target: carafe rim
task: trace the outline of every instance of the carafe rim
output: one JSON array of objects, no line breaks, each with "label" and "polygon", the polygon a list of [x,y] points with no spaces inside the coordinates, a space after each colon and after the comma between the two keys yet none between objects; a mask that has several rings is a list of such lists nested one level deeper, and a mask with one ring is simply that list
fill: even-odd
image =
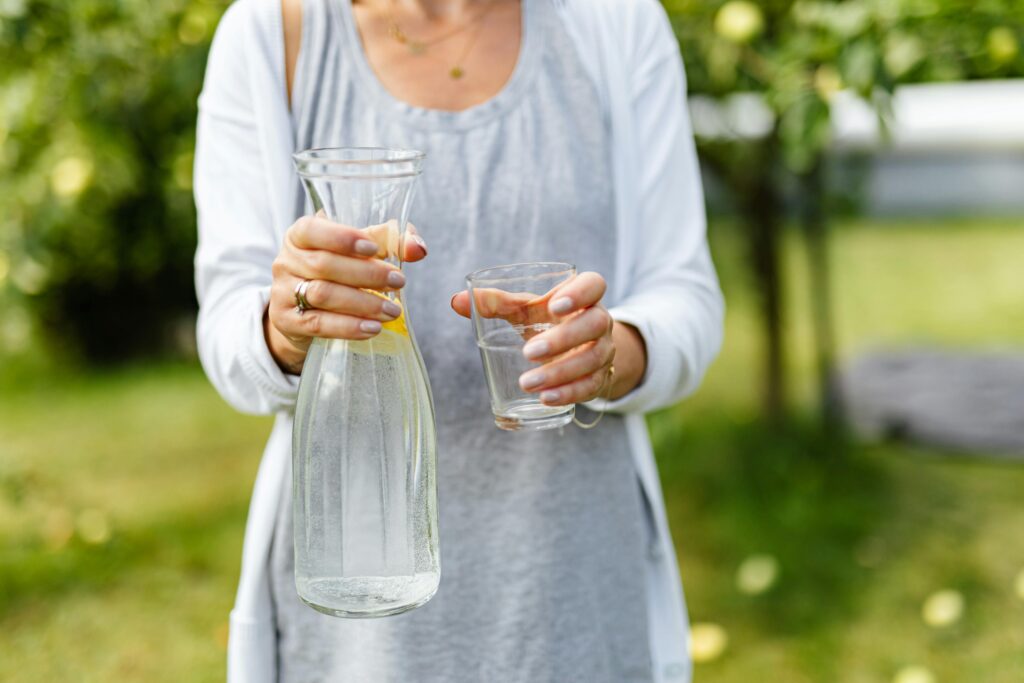
[{"label": "carafe rim", "polygon": [[390,147],[376,147],[345,146],[341,147],[320,147],[303,150],[292,155],[298,174],[304,178],[328,178],[373,180],[420,176],[426,154],[420,150]]}]

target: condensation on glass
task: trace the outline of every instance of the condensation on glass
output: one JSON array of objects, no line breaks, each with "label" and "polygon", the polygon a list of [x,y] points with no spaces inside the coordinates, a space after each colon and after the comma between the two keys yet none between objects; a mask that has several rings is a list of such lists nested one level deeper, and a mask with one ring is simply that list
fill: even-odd
[{"label": "condensation on glass", "polygon": [[[404,313],[369,341],[355,341],[317,338],[312,342],[301,377],[293,434],[293,475],[295,578],[299,598],[318,611],[338,617],[373,617],[397,614],[424,604],[435,594],[440,580],[435,469],[436,440],[433,402],[423,361],[413,336],[407,307],[400,292],[375,292],[401,305]],[[407,218],[424,155],[410,150],[367,148],[310,149],[295,155],[295,163],[315,210],[333,221],[362,229],[381,247],[377,256],[400,267]]]}]

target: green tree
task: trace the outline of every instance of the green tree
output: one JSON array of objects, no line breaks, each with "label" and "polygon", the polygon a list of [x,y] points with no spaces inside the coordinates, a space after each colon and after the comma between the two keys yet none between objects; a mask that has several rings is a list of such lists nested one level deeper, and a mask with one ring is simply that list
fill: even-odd
[{"label": "green tree", "polygon": [[900,83],[1020,76],[1024,73],[1024,55],[1020,48],[1024,30],[1024,5],[1016,0],[779,0],[664,0],[686,60],[690,91],[725,101],[738,92],[753,94],[769,115],[756,135],[727,135],[698,141],[703,162],[731,194],[747,232],[751,265],[761,294],[761,318],[765,341],[763,411],[771,420],[781,419],[786,407],[782,287],[779,240],[790,206],[798,207],[797,218],[805,237],[811,273],[811,292],[822,414],[830,430],[839,422],[841,410],[835,367],[836,352],[831,317],[827,248],[826,161],[831,141],[831,110],[836,94],[847,89],[874,106],[884,123],[891,92]]},{"label": "green tree", "polygon": [[[211,34],[227,0],[75,0],[0,0],[0,191],[0,304],[6,321],[18,320],[27,310],[52,339],[96,362],[167,349],[171,324],[194,311],[191,262],[195,243],[194,212],[191,194],[191,166],[197,98]],[[25,337],[0,321],[0,341],[16,347]]]}]

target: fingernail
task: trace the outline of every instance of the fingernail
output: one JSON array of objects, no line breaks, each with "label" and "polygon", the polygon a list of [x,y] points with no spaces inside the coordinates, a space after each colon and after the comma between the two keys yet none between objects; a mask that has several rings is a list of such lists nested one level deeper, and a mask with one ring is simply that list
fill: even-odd
[{"label": "fingernail", "polygon": [[539,398],[542,402],[547,403],[557,402],[560,398],[560,392],[556,390],[549,390],[541,393]]},{"label": "fingernail", "polygon": [[412,237],[415,242],[421,247],[425,254],[429,251],[424,240],[417,234],[413,234]]},{"label": "fingernail", "polygon": [[385,301],[382,305],[382,312],[387,316],[394,319],[400,315],[402,311],[401,307],[390,301]]},{"label": "fingernail", "polygon": [[545,377],[543,372],[529,372],[524,374],[520,378],[520,386],[526,391],[539,386],[544,383]]},{"label": "fingernail", "polygon": [[392,270],[387,277],[387,283],[390,287],[397,288],[401,288],[405,283],[405,277],[399,270]]},{"label": "fingernail", "polygon": [[379,249],[376,243],[372,241],[360,239],[356,241],[354,247],[355,251],[359,254],[368,256],[377,254]]},{"label": "fingernail", "polygon": [[369,334],[374,334],[378,333],[382,330],[382,326],[381,322],[365,320],[359,323],[359,327],[362,332]]},{"label": "fingernail", "polygon": [[567,313],[573,309],[573,303],[571,299],[567,297],[562,297],[553,300],[548,308],[552,313],[559,314]]},{"label": "fingernail", "polygon": [[546,355],[550,349],[550,344],[546,341],[540,340],[538,341],[532,341],[526,344],[523,349],[523,355],[528,359],[535,359]]}]

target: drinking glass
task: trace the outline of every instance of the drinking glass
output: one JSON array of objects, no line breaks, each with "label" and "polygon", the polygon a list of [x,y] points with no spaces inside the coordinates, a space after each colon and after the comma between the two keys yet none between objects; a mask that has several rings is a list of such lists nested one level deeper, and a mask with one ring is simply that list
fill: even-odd
[{"label": "drinking glass", "polygon": [[548,304],[556,290],[577,275],[573,264],[558,262],[533,262],[492,267],[473,272],[465,278],[469,289],[473,326],[482,360],[495,422],[499,428],[510,431],[547,429],[559,427],[572,422],[575,414],[575,405],[547,406],[541,402],[538,395],[524,392],[519,385],[520,375],[541,364],[527,360],[523,354],[523,347],[528,340],[557,324],[558,320],[548,312]]}]

